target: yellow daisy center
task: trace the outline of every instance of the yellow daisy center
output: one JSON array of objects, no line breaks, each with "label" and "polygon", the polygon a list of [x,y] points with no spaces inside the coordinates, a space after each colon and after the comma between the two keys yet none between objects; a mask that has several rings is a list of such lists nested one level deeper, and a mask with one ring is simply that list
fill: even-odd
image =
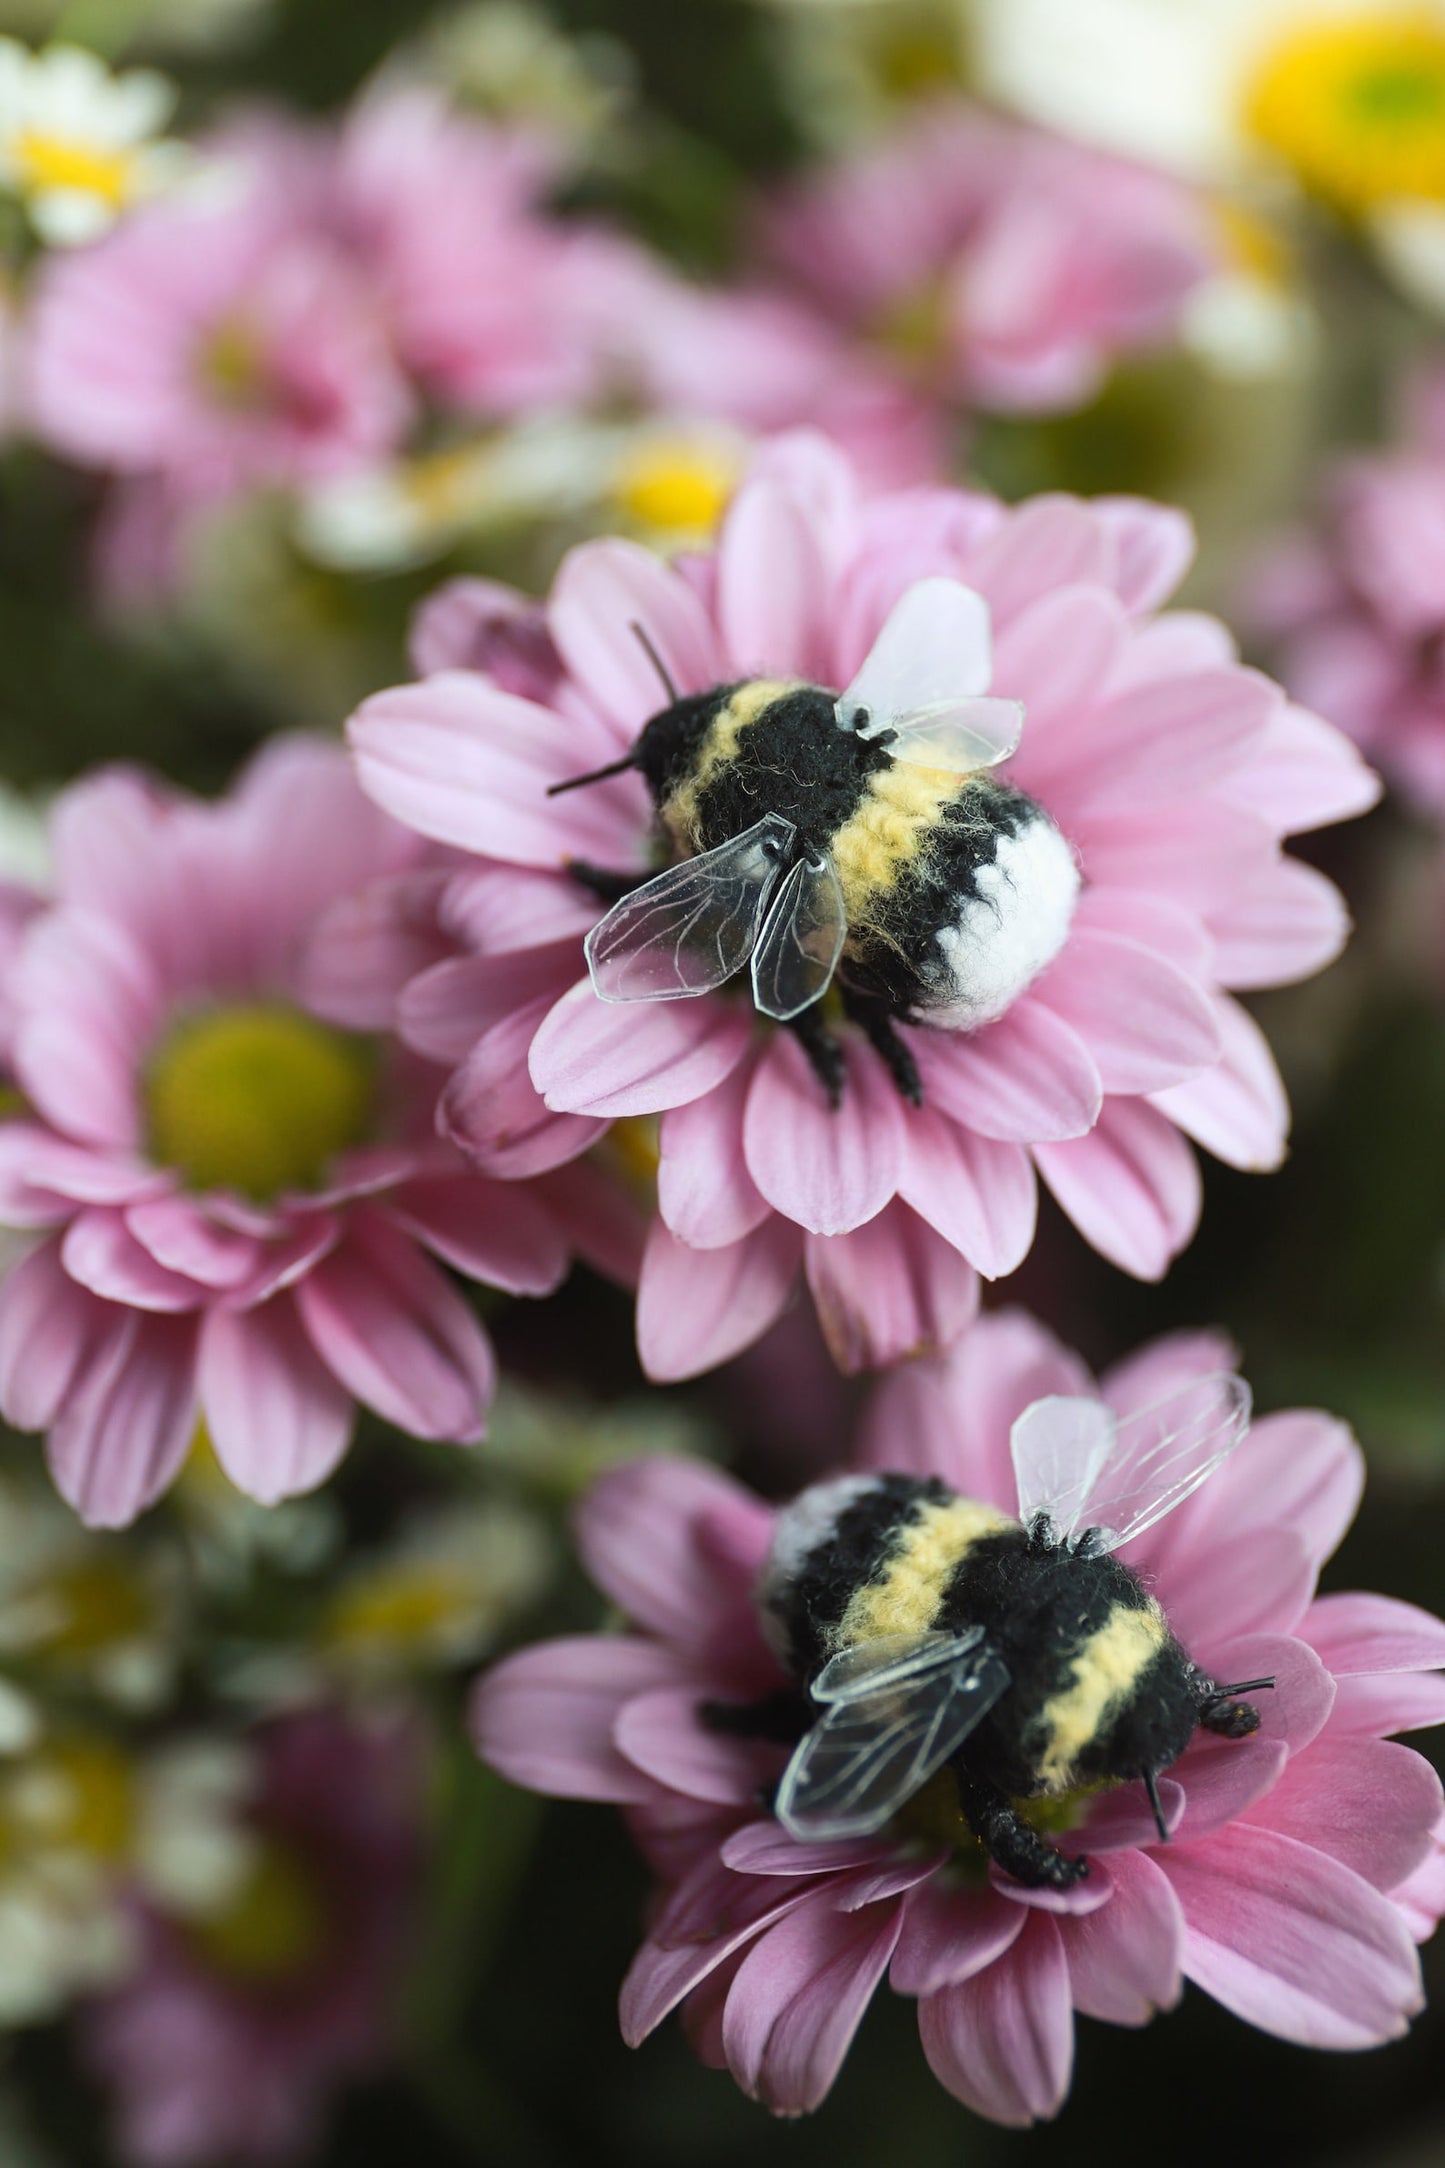
[{"label": "yellow daisy center", "polygon": [[153,1622],[153,1611],[147,1592],[138,1577],[117,1559],[96,1558],[67,1565],[47,1575],[43,1587],[50,1613],[50,1626],[40,1642],[44,1653],[53,1658],[79,1658],[141,1635]]},{"label": "yellow daisy center", "polygon": [[5,1789],[3,1808],[9,1836],[23,1845],[79,1851],[110,1866],[127,1857],[135,1828],[135,1789],[131,1768],[121,1752],[104,1739],[74,1738],[53,1744],[18,1767]]},{"label": "yellow daisy center", "polygon": [[292,1851],[276,1840],[263,1840],[230,1903],[216,1915],[192,1929],[193,1940],[208,1963],[227,1976],[251,1984],[275,1982],[298,1974],[314,1960],[327,1940],[328,1909],[312,1878]]},{"label": "yellow daisy center", "polygon": [[144,1081],[144,1099],[149,1149],[156,1163],[178,1170],[194,1190],[231,1189],[262,1203],[285,1191],[320,1187],[336,1155],[363,1142],[370,1131],[375,1095],[375,1061],[370,1045],[287,1007],[261,1004],[202,1012],[179,1021],[156,1051]]},{"label": "yellow daisy center", "polygon": [[613,482],[613,494],[621,511],[637,525],[660,534],[711,535],[721,517],[737,484],[739,460],[724,447],[681,439],[643,443],[624,454]]},{"label": "yellow daisy center", "polygon": [[1348,211],[1363,211],[1378,203],[1398,197],[1445,198],[1445,28],[1432,15],[1404,10],[1301,26],[1267,51],[1246,92],[1245,121],[1254,136],[1282,156],[1308,188]]},{"label": "yellow daisy center", "polygon": [[422,1565],[391,1563],[359,1577],[337,1595],[324,1631],[325,1644],[338,1655],[394,1655],[398,1657],[427,1653],[435,1643],[469,1622],[477,1606],[476,1589],[462,1573],[437,1563]]},{"label": "yellow daisy center", "polygon": [[27,194],[62,192],[95,196],[117,213],[128,206],[135,188],[137,161],[132,149],[107,149],[35,131],[23,131],[12,145],[12,156],[21,193]]}]

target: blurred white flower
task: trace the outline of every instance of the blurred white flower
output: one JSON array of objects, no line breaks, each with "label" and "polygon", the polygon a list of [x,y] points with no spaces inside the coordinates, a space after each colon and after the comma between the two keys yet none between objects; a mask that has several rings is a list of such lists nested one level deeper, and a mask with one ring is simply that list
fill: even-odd
[{"label": "blurred white flower", "polygon": [[76,45],[54,44],[37,53],[11,38],[0,38],[0,184],[21,200],[39,237],[52,246],[75,246],[98,238],[125,212],[169,186],[189,161],[181,144],[157,139],[174,106],[175,89],[162,75],[146,69],[113,74],[96,55]]}]

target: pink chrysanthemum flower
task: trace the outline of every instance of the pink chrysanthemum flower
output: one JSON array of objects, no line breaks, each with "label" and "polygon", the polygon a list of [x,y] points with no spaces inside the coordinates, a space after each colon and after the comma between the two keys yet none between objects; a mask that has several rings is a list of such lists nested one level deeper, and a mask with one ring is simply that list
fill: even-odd
[{"label": "pink chrysanthemum flower", "polygon": [[[654,1378],[689,1376],[740,1351],[782,1312],[803,1269],[839,1362],[861,1368],[955,1338],[977,1306],[977,1276],[1012,1272],[1033,1241],[1037,1172],[1093,1246],[1129,1272],[1157,1278],[1194,1229],[1201,1191],[1189,1136],[1238,1167],[1271,1168],[1283,1152],[1287,1105],[1266,1043],[1230,992],[1305,976],[1335,955],[1347,929],[1341,898],[1321,875],[1281,854],[1282,837],[1362,809],[1377,789],[1346,740],[1237,661],[1224,627],[1194,613],[1155,614],[1190,557],[1184,518],[1138,501],[1042,498],[1015,508],[946,488],[860,498],[846,460],[820,440],[797,436],[767,449],[729,509],[714,556],[668,565],[620,540],[585,545],[565,561],[544,614],[454,588],[424,621],[427,658],[502,656],[496,678],[454,669],[372,699],[350,725],[362,782],[378,803],[428,836],[484,857],[448,927],[466,953],[408,988],[400,1025],[422,1051],[459,1063],[442,1102],[446,1126],[482,1168],[516,1177],[575,1158],[618,1117],[661,1116],[658,1210],[640,1280],[638,1345]],[[1058,850],[1050,848],[1058,953],[1028,984],[1025,958],[974,1029],[899,1028],[922,1083],[922,1106],[908,1105],[862,1030],[840,1026],[845,1087],[832,1107],[795,1034],[766,1025],[739,991],[611,1006],[582,975],[580,936],[602,913],[571,862],[640,876],[657,863],[658,832],[647,790],[630,774],[549,799],[547,786],[620,759],[665,700],[638,625],[681,694],[759,675],[847,686],[900,595],[933,574],[960,582],[985,602],[993,639],[992,693],[1024,704],[1023,744],[998,774],[1041,805],[1081,869],[1082,889],[1068,926]]]},{"label": "pink chrysanthemum flower", "polygon": [[1437,819],[1445,810],[1445,376],[1437,373],[1415,384],[1403,440],[1385,453],[1343,460],[1331,480],[1321,529],[1280,546],[1256,571],[1247,603],[1258,629],[1281,641],[1282,673],[1293,691],[1337,720],[1400,788]]},{"label": "pink chrysanthemum flower", "polygon": [[1211,268],[1217,252],[1203,206],[1196,194],[1163,174],[955,104],[910,117],[900,134],[783,196],[765,214],[764,233],[772,253],[841,326],[874,342],[938,394],[1005,410],[1036,412],[1079,406],[1096,392],[1115,357],[1164,344],[1177,330],[1185,302]]},{"label": "pink chrysanthemum flower", "polygon": [[[55,902],[30,920],[6,976],[11,1063],[28,1111],[0,1127],[0,1222],[37,1231],[38,1243],[0,1286],[0,1408],[19,1429],[44,1430],[58,1487],[93,1523],[126,1523],[172,1480],[203,1416],[223,1465],[240,1487],[267,1502],[321,1482],[346,1450],[358,1400],[414,1435],[467,1440],[480,1436],[494,1372],[488,1343],[472,1311],[429,1254],[474,1279],[521,1294],[550,1291],[567,1269],[563,1217],[534,1193],[489,1182],[434,1135],[437,1073],[387,1044],[388,995],[376,996],[328,917],[354,891],[387,875],[404,885],[418,847],[363,799],[339,748],[296,739],[263,750],[226,800],[203,805],[122,770],[69,789],[54,809]],[[585,1199],[556,1199],[566,1219]]]},{"label": "pink chrysanthemum flower", "polygon": [[322,2134],[327,2106],[340,2085],[374,2073],[393,2047],[396,1988],[414,1932],[421,1883],[425,1745],[411,1724],[390,1721],[367,1730],[324,1709],[281,1721],[260,1737],[262,1767],[249,1821],[250,1861],[228,1903],[206,1917],[182,1921],[147,1905],[136,1907],[140,1948],[134,1976],[82,2012],[88,2061],[102,2084],[114,2094],[119,2151],[135,2168],[201,2168],[204,2163],[289,2161],[308,2157]]},{"label": "pink chrysanthemum flower", "polygon": [[[622,1989],[622,2031],[635,2044],[679,2004],[698,2053],[780,2114],[811,2110],[827,2092],[880,1981],[917,2000],[923,2050],[941,2083],[979,2113],[1016,2126],[1056,2113],[1070,2086],[1075,2012],[1135,2027],[1175,2004],[1188,1979],[1261,2030],[1310,2046],[1353,2050],[1397,2037],[1422,2000],[1416,1949],[1445,1910],[1440,1783],[1426,1761],[1386,1735],[1445,1719],[1445,1624],[1408,1605],[1365,1593],[1314,1597],[1316,1573],[1351,1521],[1362,1487],[1363,1461],[1345,1426],[1306,1410],[1260,1420],[1232,1461],[1121,1555],[1147,1582],[1191,1656],[1220,1680],[1274,1676],[1255,1737],[1228,1741],[1200,1732],[1159,1785],[1169,1842],[1162,1844],[1139,1784],[1049,1802],[1065,1849],[1089,1856],[1089,1877],[1068,1890],[1027,1888],[990,1864],[960,1817],[943,1809],[868,1840],[801,1844],[761,1809],[787,1754],[706,1720],[704,1706],[753,1703],[786,1683],[756,1621],[755,1588],[772,1539],[775,1514],[716,1470],[673,1460],[638,1461],[602,1479],[582,1506],[578,1534],[589,1572],[631,1623],[624,1633],[553,1641],[505,1660],[479,1687],[475,1736],[491,1764],[534,1790],[621,1803],[661,1884],[648,1935]],[[1217,1369],[1229,1355],[1210,1334],[1156,1342],[1094,1386],[1080,1362],[1022,1312],[990,1315],[951,1356],[898,1374],[879,1387],[867,1419],[860,1466],[940,1478],[952,1491],[1015,1512],[1008,1431],[1025,1407],[1047,1394],[1100,1395],[1122,1415]]]},{"label": "pink chrysanthemum flower", "polygon": [[119,475],[155,478],[179,505],[207,505],[244,488],[299,486],[381,457],[399,442],[412,414],[411,396],[369,285],[293,183],[288,143],[267,137],[251,158],[233,148],[221,200],[171,200],[138,213],[99,245],[48,261],[37,283],[26,359],[31,419],[45,440],[68,457]]}]

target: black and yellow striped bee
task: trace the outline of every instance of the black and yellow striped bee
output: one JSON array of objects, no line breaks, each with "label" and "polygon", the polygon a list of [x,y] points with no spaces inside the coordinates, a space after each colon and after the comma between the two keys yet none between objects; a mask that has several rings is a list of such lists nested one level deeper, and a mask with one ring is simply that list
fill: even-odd
[{"label": "black and yellow striped bee", "polygon": [[1038,803],[988,772],[1017,749],[1024,719],[1021,703],[987,696],[992,670],[989,610],[982,597],[951,579],[930,577],[909,588],[891,613],[857,676],[842,694],[806,682],[758,678],[679,698],[641,625],[635,628],[661,674],[670,703],[648,722],[625,760],[554,788],[563,790],[633,767],[648,781],[673,865],[639,886],[580,865],[573,872],[619,900],[590,934],[585,949],[595,991],[609,1002],[687,998],[713,991],[750,964],[753,1000],[760,1014],[794,1026],[834,1100],[841,1086],[842,1060],[815,1008],[836,978],[843,1008],[869,1031],[905,1096],[920,1098],[917,1067],[893,1022],[969,1029],[1000,1015],[1064,944],[1079,886],[1071,848]]},{"label": "black and yellow striped bee", "polygon": [[[1202,1673],[1172,1634],[1159,1603],[1114,1552],[1176,1507],[1244,1438],[1251,1403],[1239,1378],[1211,1375],[1120,1423],[1096,1400],[1043,1399],[1024,1412],[1011,1433],[1020,1517],[957,1494],[935,1479],[895,1475],[851,1475],[809,1488],[782,1515],[758,1592],[763,1625],[782,1660],[820,1713],[798,1743],[776,1794],[775,1813],[792,1835],[810,1841],[877,1833],[942,1770],[949,1772],[963,1819],[995,1862],[1024,1885],[1067,1888],[1087,1872],[1087,1861],[1061,1855],[1029,1820],[1026,1805],[1136,1778],[1145,1785],[1162,1840],[1168,1835],[1157,1779],[1185,1750],[1197,1726],[1237,1739],[1259,1728],[1258,1710],[1231,1697],[1274,1683],[1266,1678],[1224,1686]],[[747,1729],[746,1712],[715,1711],[724,1729]]]}]

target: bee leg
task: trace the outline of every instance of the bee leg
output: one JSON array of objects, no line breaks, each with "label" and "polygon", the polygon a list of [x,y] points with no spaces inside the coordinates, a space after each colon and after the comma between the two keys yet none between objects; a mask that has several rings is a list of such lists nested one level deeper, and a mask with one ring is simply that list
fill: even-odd
[{"label": "bee leg", "polygon": [[813,1009],[806,1009],[790,1021],[789,1027],[797,1037],[819,1082],[827,1095],[830,1106],[836,1111],[841,1103],[846,1073],[842,1050],[837,1040],[821,1021]]},{"label": "bee leg", "polygon": [[604,902],[615,903],[632,893],[652,876],[646,873],[620,872],[598,867],[579,859],[569,859],[566,863],[566,870],[577,882]]},{"label": "bee leg", "polygon": [[913,1106],[923,1105],[922,1083],[912,1051],[895,1031],[893,1013],[880,1000],[843,985],[841,991],[846,1014],[863,1029],[888,1070],[900,1094]]},{"label": "bee leg", "polygon": [[1088,1860],[1068,1857],[1057,1851],[1017,1810],[1010,1799],[999,1788],[955,1761],[953,1766],[961,1809],[972,1830],[991,1858],[1016,1881],[1026,1887],[1068,1889],[1088,1875]]},{"label": "bee leg", "polygon": [[1261,1721],[1260,1711],[1248,1703],[1220,1702],[1207,1707],[1202,1711],[1199,1719],[1201,1727],[1221,1736],[1238,1739],[1249,1736],[1258,1731]]}]

